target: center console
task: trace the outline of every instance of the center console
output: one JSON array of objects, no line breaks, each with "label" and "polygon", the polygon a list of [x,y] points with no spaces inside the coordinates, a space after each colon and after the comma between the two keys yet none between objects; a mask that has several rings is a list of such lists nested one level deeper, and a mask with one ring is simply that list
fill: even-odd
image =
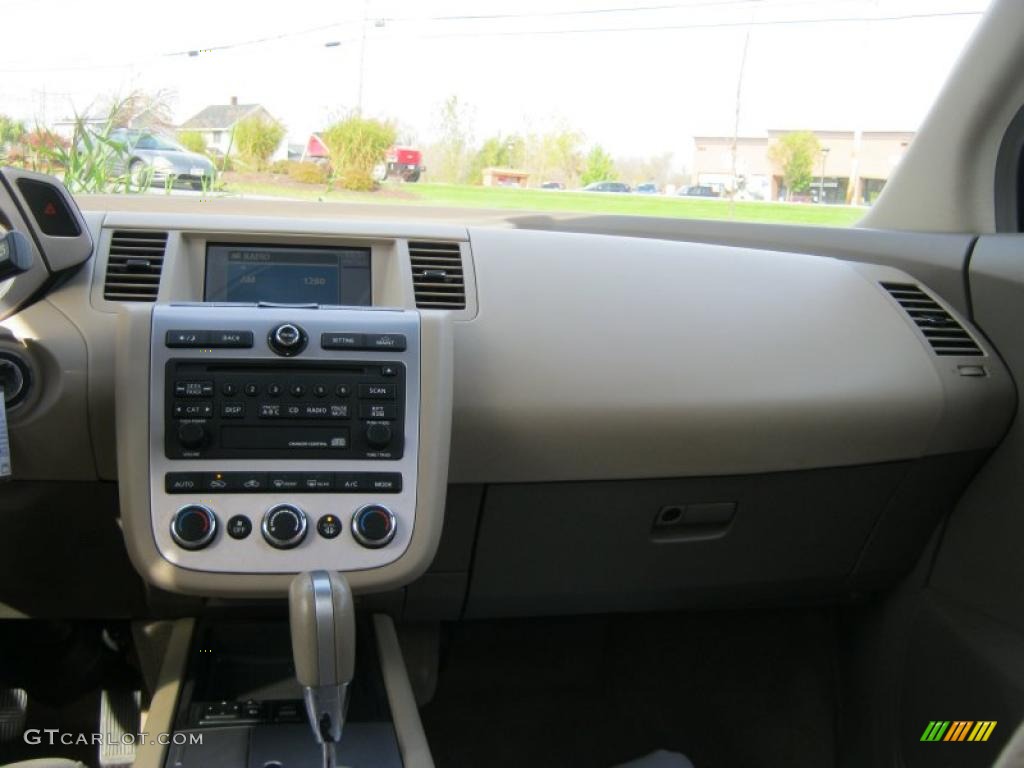
[{"label": "center console", "polygon": [[132,561],[149,581],[168,590],[222,596],[284,596],[292,574],[315,569],[345,572],[355,591],[385,590],[411,581],[430,564],[441,530],[450,436],[452,355],[450,322],[447,313],[371,306],[370,252],[360,247],[228,245],[211,242],[206,247],[202,294],[182,297],[195,299],[126,307],[119,319],[116,390],[118,471],[124,529]]}]

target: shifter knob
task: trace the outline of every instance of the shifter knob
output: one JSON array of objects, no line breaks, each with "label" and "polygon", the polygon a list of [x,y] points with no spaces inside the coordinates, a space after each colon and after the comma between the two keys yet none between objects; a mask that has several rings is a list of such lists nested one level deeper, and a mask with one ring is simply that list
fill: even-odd
[{"label": "shifter knob", "polygon": [[355,615],[352,593],[344,576],[336,572],[314,571],[300,574],[292,581],[289,591],[289,611],[292,645],[297,680],[304,687],[307,712],[318,742],[331,744],[340,741],[347,705],[348,686],[353,677],[355,658]]}]

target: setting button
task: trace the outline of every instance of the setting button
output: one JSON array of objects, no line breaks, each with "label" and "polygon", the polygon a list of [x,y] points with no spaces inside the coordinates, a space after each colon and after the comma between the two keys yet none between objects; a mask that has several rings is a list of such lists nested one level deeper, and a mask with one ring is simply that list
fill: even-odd
[{"label": "setting button", "polygon": [[340,535],[342,528],[341,520],[336,516],[331,514],[327,514],[320,517],[317,524],[317,530],[320,536],[327,539],[332,539]]},{"label": "setting button", "polygon": [[324,349],[339,350],[352,349],[360,349],[364,348],[364,334],[339,332],[321,334],[321,347]]},{"label": "setting button", "polygon": [[228,520],[226,527],[227,533],[231,538],[239,540],[244,539],[249,536],[252,530],[252,524],[248,517],[241,515],[235,515]]}]

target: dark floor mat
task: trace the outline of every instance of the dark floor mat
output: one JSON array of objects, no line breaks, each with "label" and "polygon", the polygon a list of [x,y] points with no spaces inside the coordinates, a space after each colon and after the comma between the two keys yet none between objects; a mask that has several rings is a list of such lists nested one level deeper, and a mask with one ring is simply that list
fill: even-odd
[{"label": "dark floor mat", "polygon": [[771,766],[827,768],[835,764],[835,629],[830,613],[815,610],[763,613],[709,613],[468,622],[448,628],[436,696],[421,712],[438,768],[473,766],[611,766],[660,748],[683,752],[700,768]]}]

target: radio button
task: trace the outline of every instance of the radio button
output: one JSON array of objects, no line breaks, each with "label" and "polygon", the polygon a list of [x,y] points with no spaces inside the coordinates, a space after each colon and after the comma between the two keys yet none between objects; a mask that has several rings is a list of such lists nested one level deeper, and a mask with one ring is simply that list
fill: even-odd
[{"label": "radio button", "polygon": [[245,403],[224,403],[221,407],[221,418],[244,418],[245,414]]},{"label": "radio button", "polygon": [[337,332],[335,333],[323,333],[321,336],[321,348],[331,350],[361,349],[364,348],[364,334]]},{"label": "radio button", "polygon": [[253,345],[253,333],[250,331],[223,331],[211,331],[207,332],[209,336],[208,346],[216,348],[251,348]]},{"label": "radio button", "polygon": [[241,515],[235,515],[227,521],[226,529],[229,536],[234,539],[239,540],[247,538],[250,534],[252,530],[252,524],[248,517]]},{"label": "radio button", "polygon": [[396,396],[396,384],[360,384],[359,391],[360,398],[382,400],[394,400]]},{"label": "radio button", "polygon": [[166,332],[165,345],[170,348],[195,348],[208,346],[210,335],[209,331],[185,330],[170,330]]},{"label": "radio button", "polygon": [[184,419],[211,418],[213,411],[211,402],[186,402],[184,403],[175,403],[173,407],[173,413],[175,418]]},{"label": "radio button", "polygon": [[268,510],[264,515],[261,527],[264,538],[271,546],[281,549],[290,549],[300,544],[306,535],[307,521],[305,513],[296,506],[289,504],[279,504]]},{"label": "radio button", "polygon": [[392,420],[397,417],[397,409],[395,405],[370,403],[361,403],[359,414],[361,419],[383,419]]},{"label": "radio button", "polygon": [[365,334],[365,349],[370,350],[379,350],[384,349],[394,351],[404,351],[407,347],[407,342],[404,334]]}]

